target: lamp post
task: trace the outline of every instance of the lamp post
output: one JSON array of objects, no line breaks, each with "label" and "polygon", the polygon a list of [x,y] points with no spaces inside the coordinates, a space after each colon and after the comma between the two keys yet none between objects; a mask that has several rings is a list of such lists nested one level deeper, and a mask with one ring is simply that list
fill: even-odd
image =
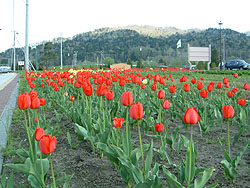
[{"label": "lamp post", "polygon": [[220,30],[220,65],[219,63],[220,67],[220,70],[222,70],[222,32],[221,27],[223,23],[221,21],[217,24],[219,24]]},{"label": "lamp post", "polygon": [[29,73],[29,45],[28,34],[28,30],[29,26],[28,28],[29,14],[29,0],[26,0],[26,19],[25,34],[25,71],[26,69]]}]

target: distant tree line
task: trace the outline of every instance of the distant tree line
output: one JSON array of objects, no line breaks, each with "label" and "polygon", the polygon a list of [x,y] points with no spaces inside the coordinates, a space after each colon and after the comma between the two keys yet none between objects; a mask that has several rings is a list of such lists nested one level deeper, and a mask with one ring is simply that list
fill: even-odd
[{"label": "distant tree line", "polygon": [[[130,61],[135,62],[139,61],[151,63],[152,62],[156,62],[160,65],[164,65],[168,66],[173,65],[184,66],[187,62],[187,43],[191,46],[208,46],[210,43],[212,47],[212,62],[216,67],[219,62],[220,36],[219,30],[212,28],[198,32],[194,31],[183,34],[176,33],[167,37],[152,37],[140,34],[136,31],[127,29],[111,31],[103,30],[98,30],[98,32],[90,32],[79,34],[68,40],[64,40],[63,45],[63,63],[71,66],[73,59],[73,54],[77,52],[77,63],[92,62],[93,64],[102,62],[109,65],[115,62],[126,62]],[[233,57],[245,60],[250,63],[250,36],[228,29],[223,29],[222,33],[225,49],[225,53],[226,59]],[[33,62],[38,61],[41,67],[45,68],[49,66],[56,66],[60,65],[60,39],[56,39],[52,42],[47,42],[36,47],[36,49],[30,49],[30,58]],[[22,49],[15,49],[19,60],[25,59]],[[10,48],[0,55],[0,56],[7,57],[11,57],[12,50]],[[176,49],[176,43],[180,38],[182,42],[182,55],[180,49]]]}]

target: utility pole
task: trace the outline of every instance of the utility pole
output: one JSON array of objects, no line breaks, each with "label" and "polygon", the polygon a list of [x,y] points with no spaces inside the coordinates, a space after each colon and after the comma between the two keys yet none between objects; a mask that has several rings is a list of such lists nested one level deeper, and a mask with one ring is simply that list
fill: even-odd
[{"label": "utility pole", "polygon": [[15,45],[16,32],[15,29],[15,21],[14,23],[15,19],[15,13],[14,15],[15,11],[14,7],[15,9],[14,3],[15,5],[15,0],[13,0],[13,31],[14,35],[13,46],[13,70],[15,71],[16,58]]},{"label": "utility pole", "polygon": [[61,34],[61,70],[63,67],[63,63],[62,50],[62,32]]},{"label": "utility pole", "polygon": [[225,47],[225,35],[223,35],[223,61],[225,64],[226,60]]},{"label": "utility pole", "polygon": [[29,8],[29,0],[26,0],[26,20],[25,35],[25,71],[26,69],[29,73],[29,48],[28,33],[28,24]]},{"label": "utility pole", "polygon": [[220,70],[222,70],[222,34],[221,27],[223,23],[221,21],[218,23],[220,27]]}]

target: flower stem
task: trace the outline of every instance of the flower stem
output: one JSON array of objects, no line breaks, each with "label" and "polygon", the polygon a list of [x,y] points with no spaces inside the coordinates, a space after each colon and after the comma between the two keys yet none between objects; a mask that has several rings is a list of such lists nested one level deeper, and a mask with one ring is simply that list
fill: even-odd
[{"label": "flower stem", "polygon": [[29,109],[27,109],[28,113],[28,118],[29,124],[29,128],[31,128],[31,123],[30,116]]},{"label": "flower stem", "polygon": [[40,163],[41,167],[42,179],[43,183],[44,181],[44,176],[43,167],[42,156],[42,152],[40,150]]},{"label": "flower stem", "polygon": [[187,188],[189,188],[190,183],[191,179],[191,164],[192,158],[191,160],[192,154],[192,125],[191,123],[191,127],[190,142],[190,146],[189,161],[189,170],[188,179],[188,183]]},{"label": "flower stem", "polygon": [[229,117],[228,119],[228,153],[230,158],[231,158],[230,153],[230,138],[229,125]]},{"label": "flower stem", "polygon": [[37,120],[38,122],[37,121],[38,125],[38,128],[40,128],[39,119],[38,109],[36,109]]},{"label": "flower stem", "polygon": [[[102,102],[102,106],[103,118],[103,133],[105,133],[105,117],[104,106]],[[101,102],[102,100],[102,95],[101,97]]]},{"label": "flower stem", "polygon": [[56,185],[55,180],[53,167],[51,158],[51,154],[50,153],[49,158],[50,162],[51,170],[53,181],[54,188],[56,188]]},{"label": "flower stem", "polygon": [[161,122],[161,110],[162,106],[161,105],[161,101],[159,99],[159,122]]},{"label": "flower stem", "polygon": [[27,134],[30,147],[31,153],[31,159],[33,163],[34,163],[34,162],[33,147],[31,141],[30,132],[28,126],[26,114],[24,109],[25,124],[25,127]]},{"label": "flower stem", "polygon": [[141,155],[142,157],[143,169],[144,179],[145,177],[145,165],[143,151],[141,138],[140,125],[140,120],[137,120],[138,130],[140,145]]},{"label": "flower stem", "polygon": [[116,131],[117,137],[117,141],[116,139],[117,143],[117,147],[119,147],[119,129],[117,129]]},{"label": "flower stem", "polygon": [[129,143],[129,133],[128,120],[128,105],[127,107],[126,121],[126,139],[127,151],[127,155],[130,156]]},{"label": "flower stem", "polygon": [[111,112],[111,101],[109,101],[109,109],[110,119],[111,127],[112,125],[112,120],[111,122],[112,118],[111,115],[112,117]]}]

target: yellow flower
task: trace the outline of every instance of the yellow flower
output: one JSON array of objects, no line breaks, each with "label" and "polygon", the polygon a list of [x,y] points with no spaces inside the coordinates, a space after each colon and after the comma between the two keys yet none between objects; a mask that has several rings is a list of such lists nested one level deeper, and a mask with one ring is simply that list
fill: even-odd
[{"label": "yellow flower", "polygon": [[145,85],[149,82],[147,81],[149,80],[145,79],[141,82]]}]

